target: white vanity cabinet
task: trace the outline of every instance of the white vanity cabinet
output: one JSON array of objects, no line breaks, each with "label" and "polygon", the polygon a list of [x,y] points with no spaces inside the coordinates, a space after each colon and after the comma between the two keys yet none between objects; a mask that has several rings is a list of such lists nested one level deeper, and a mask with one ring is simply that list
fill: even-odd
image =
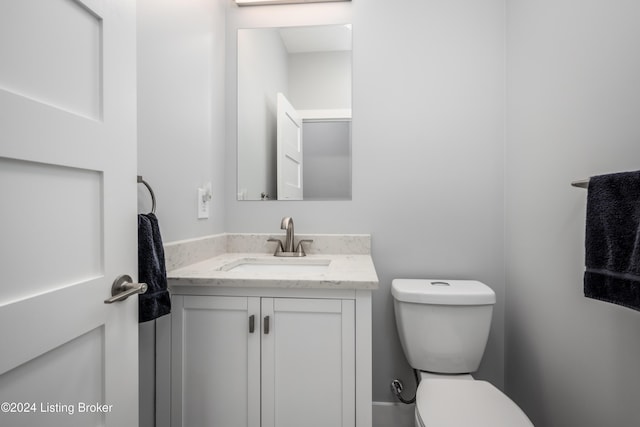
[{"label": "white vanity cabinet", "polygon": [[[277,289],[271,291],[251,289],[227,291],[209,288],[207,295],[184,294],[174,295],[171,331],[171,427],[219,426],[224,427],[350,427],[370,425],[371,396],[370,391],[370,291],[301,291]],[[356,368],[359,359],[369,371],[357,377]],[[364,325],[363,340],[356,346],[357,328]]]},{"label": "white vanity cabinet", "polygon": [[[173,308],[171,330],[171,426],[254,426],[255,410],[249,410],[257,400],[259,409],[259,373],[260,346],[254,335],[247,335],[249,299],[245,297],[191,296],[178,295],[172,298]],[[249,381],[257,376],[258,381]]]}]

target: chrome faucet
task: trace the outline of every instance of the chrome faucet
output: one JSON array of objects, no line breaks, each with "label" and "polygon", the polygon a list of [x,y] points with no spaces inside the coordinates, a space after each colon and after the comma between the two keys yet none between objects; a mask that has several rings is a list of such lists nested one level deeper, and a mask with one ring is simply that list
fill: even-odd
[{"label": "chrome faucet", "polygon": [[292,217],[283,217],[281,221],[280,229],[286,230],[286,234],[284,244],[284,252],[294,252],[294,225]]},{"label": "chrome faucet", "polygon": [[275,251],[274,256],[291,257],[299,257],[306,256],[302,243],[310,243],[314,240],[307,239],[303,239],[299,241],[296,248],[294,241],[295,240],[293,219],[290,217],[283,217],[281,221],[281,229],[286,230],[286,233],[284,243],[280,240],[275,238],[269,238],[268,242],[277,242],[278,244]]}]

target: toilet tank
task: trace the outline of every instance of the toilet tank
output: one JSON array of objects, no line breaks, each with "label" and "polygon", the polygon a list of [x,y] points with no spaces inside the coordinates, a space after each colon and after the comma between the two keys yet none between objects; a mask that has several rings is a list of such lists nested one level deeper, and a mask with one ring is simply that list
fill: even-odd
[{"label": "toilet tank", "polygon": [[415,369],[436,373],[451,374],[471,373],[476,371],[482,359],[490,330],[493,306],[496,300],[494,291],[482,282],[467,280],[394,279],[392,283],[396,324],[404,352],[410,365]]}]

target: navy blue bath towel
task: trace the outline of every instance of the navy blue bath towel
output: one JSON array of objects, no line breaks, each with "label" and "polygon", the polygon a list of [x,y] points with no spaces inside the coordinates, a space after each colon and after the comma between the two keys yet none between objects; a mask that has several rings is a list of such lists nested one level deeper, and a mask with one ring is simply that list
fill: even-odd
[{"label": "navy blue bath towel", "polygon": [[157,217],[152,213],[138,215],[138,273],[139,281],[148,284],[148,289],[146,293],[139,295],[139,323],[155,319],[171,312],[170,296],[167,286],[166,270],[163,245],[160,233]]},{"label": "navy blue bath towel", "polygon": [[586,225],[584,291],[586,297],[597,299],[620,305],[640,311],[640,171],[636,171],[597,176],[590,178],[588,192]]}]

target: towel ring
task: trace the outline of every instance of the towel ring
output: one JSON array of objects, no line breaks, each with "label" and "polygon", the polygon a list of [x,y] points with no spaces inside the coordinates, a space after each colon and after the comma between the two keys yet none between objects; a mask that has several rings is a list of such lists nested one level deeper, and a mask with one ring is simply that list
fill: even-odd
[{"label": "towel ring", "polygon": [[138,175],[137,177],[137,181],[138,183],[142,183],[148,190],[151,196],[152,202],[152,208],[151,213],[155,214],[156,208],[156,200],[154,192],[149,184],[144,180],[142,176]]}]

